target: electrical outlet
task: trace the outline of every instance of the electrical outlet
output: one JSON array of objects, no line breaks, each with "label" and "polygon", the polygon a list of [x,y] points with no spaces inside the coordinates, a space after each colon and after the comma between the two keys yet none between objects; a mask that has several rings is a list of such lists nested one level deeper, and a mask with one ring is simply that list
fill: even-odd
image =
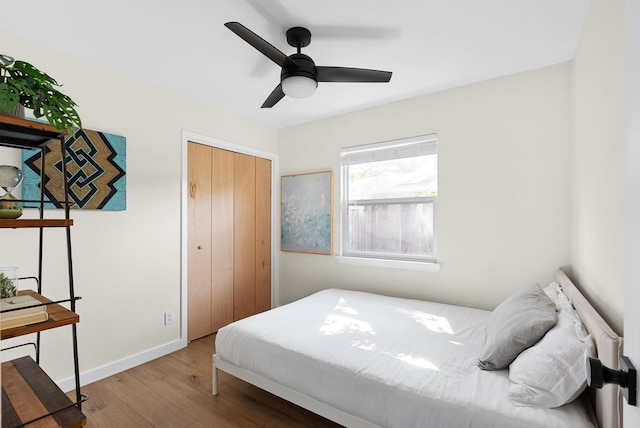
[{"label": "electrical outlet", "polygon": [[174,323],[175,319],[175,315],[173,310],[168,310],[164,312],[164,325],[169,325]]}]

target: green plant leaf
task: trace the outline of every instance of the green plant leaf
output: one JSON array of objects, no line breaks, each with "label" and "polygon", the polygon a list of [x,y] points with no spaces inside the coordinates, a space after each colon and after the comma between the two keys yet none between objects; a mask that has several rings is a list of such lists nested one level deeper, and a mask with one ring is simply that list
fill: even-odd
[{"label": "green plant leaf", "polygon": [[18,90],[4,82],[0,84],[0,106],[3,110],[8,112],[14,109],[18,104],[20,100],[20,95]]},{"label": "green plant leaf", "polygon": [[18,92],[21,92],[26,94],[31,95],[33,94],[33,90],[29,83],[26,79],[14,79],[7,82],[7,83],[11,84]]},{"label": "green plant leaf", "polygon": [[57,81],[47,74],[41,71],[29,63],[22,61],[15,61],[13,68],[23,73],[28,76],[32,77],[42,85],[51,87],[52,86],[60,86]]},{"label": "green plant leaf", "polygon": [[14,61],[14,59],[8,55],[0,54],[0,67],[9,67]]}]

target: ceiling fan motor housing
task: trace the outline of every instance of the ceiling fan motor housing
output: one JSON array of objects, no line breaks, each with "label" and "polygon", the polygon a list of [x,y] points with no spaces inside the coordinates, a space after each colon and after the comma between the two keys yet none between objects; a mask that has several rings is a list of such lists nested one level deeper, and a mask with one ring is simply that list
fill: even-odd
[{"label": "ceiling fan motor housing", "polygon": [[287,43],[291,46],[299,49],[307,46],[310,44],[311,36],[311,32],[307,29],[303,27],[291,27],[286,33]]},{"label": "ceiling fan motor housing", "polygon": [[289,77],[296,76],[303,76],[312,79],[317,82],[317,73],[315,64],[309,56],[299,53],[289,55],[289,58],[295,62],[298,66],[286,64],[282,67],[281,76],[281,81]]}]

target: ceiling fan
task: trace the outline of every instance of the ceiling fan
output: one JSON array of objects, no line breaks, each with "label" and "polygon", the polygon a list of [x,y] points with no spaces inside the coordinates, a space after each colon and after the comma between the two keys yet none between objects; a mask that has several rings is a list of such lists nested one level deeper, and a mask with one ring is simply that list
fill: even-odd
[{"label": "ceiling fan", "polygon": [[287,30],[286,37],[289,45],[296,48],[297,52],[291,55],[287,56],[274,46],[238,22],[228,22],[224,25],[271,60],[281,67],[281,83],[274,89],[261,106],[263,108],[271,108],[286,95],[295,98],[305,98],[310,96],[315,92],[318,82],[379,82],[384,83],[390,81],[392,72],[358,68],[317,66],[309,56],[301,53],[301,49],[310,44],[311,34],[308,29],[301,27],[294,27]]}]

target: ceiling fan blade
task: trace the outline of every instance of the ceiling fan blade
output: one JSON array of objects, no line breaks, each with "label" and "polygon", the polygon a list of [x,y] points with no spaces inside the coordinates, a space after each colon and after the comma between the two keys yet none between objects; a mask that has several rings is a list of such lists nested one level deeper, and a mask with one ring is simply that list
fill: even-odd
[{"label": "ceiling fan blade", "polygon": [[391,81],[392,72],[376,70],[344,67],[333,67],[317,66],[317,82],[378,82],[382,83]]},{"label": "ceiling fan blade", "polygon": [[270,108],[272,107],[285,96],[285,95],[282,89],[282,85],[280,84],[279,84],[266,99],[261,107],[262,108]]},{"label": "ceiling fan blade", "polygon": [[281,51],[265,40],[238,22],[226,22],[224,25],[244,40],[281,67],[285,65],[293,66],[297,66],[297,64]]}]

